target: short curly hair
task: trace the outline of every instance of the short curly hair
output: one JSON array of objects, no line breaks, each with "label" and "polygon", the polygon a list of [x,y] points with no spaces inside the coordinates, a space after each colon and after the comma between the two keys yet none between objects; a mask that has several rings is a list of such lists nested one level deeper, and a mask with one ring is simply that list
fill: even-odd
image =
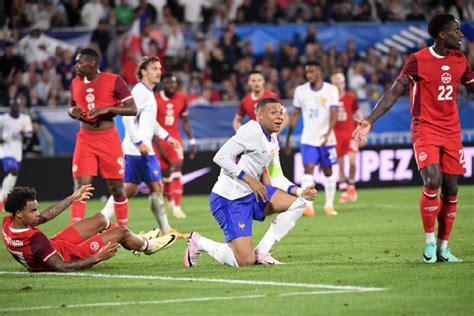
[{"label": "short curly hair", "polygon": [[428,25],[428,33],[435,39],[437,38],[439,33],[443,30],[446,25],[452,22],[456,22],[456,20],[454,16],[450,14],[444,13],[442,14],[438,14],[432,17]]},{"label": "short curly hair", "polygon": [[19,211],[23,210],[26,205],[28,201],[35,201],[37,193],[35,189],[30,187],[15,187],[7,196],[4,207],[6,211],[14,215]]}]

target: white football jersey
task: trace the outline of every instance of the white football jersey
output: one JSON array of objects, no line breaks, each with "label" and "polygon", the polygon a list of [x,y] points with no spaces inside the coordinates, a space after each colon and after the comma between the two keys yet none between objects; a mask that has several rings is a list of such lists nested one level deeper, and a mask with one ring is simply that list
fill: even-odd
[{"label": "white football jersey", "polygon": [[21,113],[18,118],[13,118],[8,112],[0,115],[0,123],[1,137],[5,142],[0,145],[0,158],[9,157],[14,157],[19,163],[22,159],[22,146],[23,138],[21,134],[22,132],[25,134],[32,134],[32,124],[31,119],[28,115]]},{"label": "white football jersey", "polygon": [[246,182],[238,178],[242,171],[256,179],[259,179],[264,171],[273,161],[278,155],[278,142],[277,138],[266,135],[263,129],[257,121],[251,120],[240,127],[236,134],[225,143],[216,154],[213,161],[221,167],[221,171],[219,177],[211,191],[229,200],[234,200],[247,195],[252,191]]},{"label": "white football jersey", "polygon": [[154,155],[154,152],[152,142],[154,135],[164,138],[169,135],[158,123],[156,119],[157,115],[157,106],[154,92],[143,83],[139,82],[134,87],[131,92],[137,107],[138,112],[136,116],[124,116],[123,121],[125,129],[125,136],[122,145],[125,155],[140,155],[140,152],[135,144],[141,141],[151,149],[149,155]]},{"label": "white football jersey", "polygon": [[[295,108],[300,108],[303,116],[303,129],[300,143],[313,146],[321,146],[323,135],[329,130],[330,116],[330,111],[332,107],[340,107],[339,100],[339,93],[337,87],[327,82],[323,82],[322,87],[318,90],[312,89],[309,82],[306,83],[295,88],[293,104]],[[334,132],[332,130],[326,146],[336,145],[336,140]]]}]

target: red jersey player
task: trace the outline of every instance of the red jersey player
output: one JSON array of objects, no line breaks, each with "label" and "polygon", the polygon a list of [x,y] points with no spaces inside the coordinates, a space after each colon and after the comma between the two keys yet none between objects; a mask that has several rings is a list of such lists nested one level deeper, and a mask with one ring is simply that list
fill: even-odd
[{"label": "red jersey player", "polygon": [[[358,106],[356,94],[345,90],[345,76],[341,73],[336,73],[331,76],[331,82],[339,89],[340,101],[341,106],[338,113],[337,120],[334,130],[337,142],[336,149],[339,168],[339,186],[341,193],[339,202],[344,203],[350,201],[355,202],[357,199],[357,193],[355,187],[355,166],[356,154],[358,150],[358,143],[352,138],[352,134],[355,127],[354,117],[359,120],[363,118],[362,113]],[[345,175],[345,157],[347,154],[349,158],[349,180]]]},{"label": "red jersey player", "polygon": [[[447,246],[457,209],[458,178],[465,172],[465,164],[461,139],[461,130],[456,99],[457,87],[459,83],[464,84],[470,93],[474,92],[474,75],[463,53],[459,51],[463,37],[459,22],[451,14],[441,14],[433,16],[428,25],[428,32],[435,40],[435,44],[411,55],[406,62],[399,76],[389,90],[383,95],[370,115],[361,122],[354,133],[359,142],[364,142],[372,124],[381,116],[390,109],[401,94],[410,86],[411,111],[412,118],[411,131],[416,161],[423,180],[423,187],[419,204],[425,233],[425,243],[423,257],[425,263],[446,262],[456,262],[463,261],[452,254]],[[434,234],[436,218],[438,221],[438,237],[437,244]],[[438,200],[438,191],[441,186],[441,196]]]},{"label": "red jersey player", "polygon": [[[256,119],[255,108],[259,101],[265,98],[275,98],[279,100],[279,97],[274,93],[268,90],[264,89],[265,81],[264,77],[262,73],[258,71],[252,71],[248,78],[248,84],[250,89],[250,93],[245,96],[241,101],[240,105],[237,112],[234,117],[233,122],[233,127],[236,132],[241,125],[242,119],[247,115],[249,119],[254,120]],[[287,124],[288,118],[287,111],[285,111],[284,122],[282,128]]]},{"label": "red jersey player", "polygon": [[66,272],[88,268],[98,263],[114,256],[120,244],[126,249],[144,252],[146,254],[151,254],[168,247],[176,241],[176,235],[171,234],[149,239],[149,235],[154,234],[154,230],[142,236],[137,236],[124,227],[118,227],[110,228],[110,221],[101,213],[75,223],[68,226],[49,240],[42,231],[35,227],[53,219],[75,202],[88,200],[92,195],[93,186],[89,185],[82,186],[70,196],[48,208],[42,212],[38,212],[38,206],[35,189],[27,187],[15,187],[9,195],[5,203],[5,210],[13,215],[4,217],[2,227],[2,239],[7,249],[17,261],[31,272],[56,271]]},{"label": "red jersey player", "polygon": [[163,89],[155,94],[158,109],[157,112],[157,121],[171,136],[179,141],[182,145],[176,148],[170,145],[169,142],[160,139],[155,147],[155,153],[159,158],[161,170],[163,175],[164,193],[170,206],[171,206],[173,215],[177,218],[186,218],[186,214],[182,211],[181,206],[183,191],[183,186],[181,180],[181,173],[184,156],[183,149],[179,127],[179,121],[181,120],[185,132],[189,140],[190,150],[190,158],[193,159],[196,152],[195,143],[188,117],[186,98],[183,94],[177,91],[177,78],[173,75],[169,73],[163,75],[161,80]]},{"label": "red jersey player", "polygon": [[[77,55],[75,69],[77,76],[71,81],[71,96],[72,102],[69,112],[70,116],[81,121],[81,128],[77,136],[73,159],[73,175],[76,188],[82,185],[92,183],[93,178],[100,171],[101,176],[106,179],[110,193],[114,198],[114,207],[117,220],[119,225],[128,226],[128,202],[125,194],[123,181],[124,173],[124,158],[120,138],[114,124],[114,118],[116,114],[127,116],[136,115],[137,109],[131,94],[122,78],[115,74],[98,71],[100,56],[94,49],[86,48]],[[71,208],[71,222],[76,222],[84,218],[86,206],[85,202],[75,202]]]}]

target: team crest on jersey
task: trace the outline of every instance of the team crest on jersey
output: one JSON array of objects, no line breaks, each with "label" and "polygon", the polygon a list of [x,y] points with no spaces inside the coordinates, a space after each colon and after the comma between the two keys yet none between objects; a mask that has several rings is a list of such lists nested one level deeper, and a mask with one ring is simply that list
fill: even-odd
[{"label": "team crest on jersey", "polygon": [[451,68],[447,65],[443,65],[441,68],[441,70],[446,71],[447,71]]},{"label": "team crest on jersey", "polygon": [[95,241],[93,242],[91,242],[90,246],[91,250],[96,251],[99,249],[99,243]]},{"label": "team crest on jersey", "polygon": [[154,171],[153,169],[153,173],[156,177],[158,175],[159,171],[155,169]]},{"label": "team crest on jersey", "polygon": [[325,97],[324,96],[320,96],[320,104],[322,105],[326,105],[328,101],[329,100]]},{"label": "team crest on jersey", "polygon": [[245,224],[243,223],[239,223],[238,225],[240,229],[244,229],[245,228]]},{"label": "team crest on jersey", "polygon": [[418,157],[419,161],[425,161],[427,158],[427,156],[426,152],[421,152]]},{"label": "team crest on jersey", "polygon": [[95,100],[95,96],[93,94],[89,93],[90,94],[87,94],[85,98],[86,98],[86,102],[91,103]]},{"label": "team crest on jersey", "polygon": [[452,79],[450,74],[448,73],[443,73],[441,76],[441,81],[445,84],[447,84],[451,82],[451,78]]}]

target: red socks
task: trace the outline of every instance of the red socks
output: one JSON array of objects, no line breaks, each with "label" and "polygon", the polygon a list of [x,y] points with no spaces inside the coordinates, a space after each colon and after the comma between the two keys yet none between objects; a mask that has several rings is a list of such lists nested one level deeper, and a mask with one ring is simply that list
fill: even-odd
[{"label": "red socks", "polygon": [[74,202],[71,206],[70,210],[71,218],[71,223],[73,224],[83,219],[84,219],[86,210],[86,202],[82,201],[80,202]]},{"label": "red socks", "polygon": [[170,185],[170,192],[171,198],[174,202],[175,206],[180,206],[181,204],[183,192],[183,186],[180,177],[175,177],[172,181]]},{"label": "red socks", "polygon": [[441,209],[438,216],[439,227],[438,228],[438,239],[449,240],[450,235],[454,221],[456,216],[457,206],[457,195],[447,195],[441,194],[441,201],[440,205]]},{"label": "red socks", "polygon": [[117,199],[114,196],[114,210],[118,225],[126,227],[128,226],[128,200],[125,195],[123,198]]},{"label": "red socks", "polygon": [[430,189],[423,186],[422,192],[420,197],[420,201],[419,205],[423,224],[425,233],[433,233],[435,228],[435,224],[440,208],[438,197],[438,189]]}]

